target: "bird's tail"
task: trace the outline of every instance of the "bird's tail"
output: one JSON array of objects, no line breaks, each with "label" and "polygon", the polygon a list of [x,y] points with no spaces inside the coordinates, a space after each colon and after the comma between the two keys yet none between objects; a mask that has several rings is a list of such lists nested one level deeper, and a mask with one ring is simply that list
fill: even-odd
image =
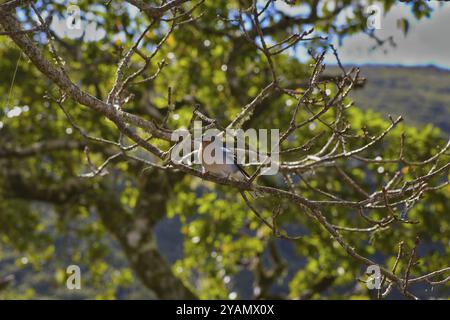
[{"label": "bird's tail", "polygon": [[[233,177],[239,181],[247,181],[251,178],[250,177],[242,168],[238,166],[239,170],[237,173],[238,174],[231,177]],[[253,190],[249,190],[248,192],[253,199],[255,199],[263,196],[265,194],[262,192],[257,190],[251,189]]]}]

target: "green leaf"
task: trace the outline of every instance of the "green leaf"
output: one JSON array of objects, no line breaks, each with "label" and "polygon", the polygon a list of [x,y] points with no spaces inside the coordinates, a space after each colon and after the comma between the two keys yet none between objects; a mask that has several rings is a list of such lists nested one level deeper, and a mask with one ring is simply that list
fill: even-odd
[{"label": "green leaf", "polygon": [[404,18],[401,18],[397,20],[397,27],[401,29],[404,35],[405,36],[406,36],[409,30],[410,26],[408,19]]}]

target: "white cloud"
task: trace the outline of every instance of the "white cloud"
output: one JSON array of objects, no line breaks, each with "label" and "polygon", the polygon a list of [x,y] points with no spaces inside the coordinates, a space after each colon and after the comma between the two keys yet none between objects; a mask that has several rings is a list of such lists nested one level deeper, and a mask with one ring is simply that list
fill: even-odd
[{"label": "white cloud", "polygon": [[[403,4],[398,4],[382,19],[381,30],[377,30],[377,35],[382,39],[393,35],[394,39],[397,44],[396,48],[386,46],[387,52],[383,50],[377,50],[370,52],[368,51],[376,43],[366,35],[360,34],[343,39],[343,46],[338,48],[341,59],[343,63],[365,64],[365,63],[388,64],[419,65],[434,64],[443,67],[450,68],[450,41],[448,41],[450,29],[450,3],[443,3],[440,7],[436,2],[433,5],[434,10],[430,19],[424,18],[418,22],[410,12],[410,8]],[[397,28],[397,20],[404,17],[409,18],[410,24],[410,29],[406,38],[400,29]],[[330,63],[335,63],[333,55],[329,54],[326,61]]]},{"label": "white cloud", "polygon": [[310,8],[309,6],[305,4],[295,5],[292,6],[281,0],[278,0],[274,2],[275,8],[280,11],[287,15],[294,16],[304,15],[305,16],[309,14],[310,12]]}]

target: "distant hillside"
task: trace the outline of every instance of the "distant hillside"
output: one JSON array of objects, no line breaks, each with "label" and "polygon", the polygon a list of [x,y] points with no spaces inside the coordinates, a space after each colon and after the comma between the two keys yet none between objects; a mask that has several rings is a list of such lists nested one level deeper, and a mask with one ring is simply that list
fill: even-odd
[{"label": "distant hillside", "polygon": [[354,99],[357,106],[363,109],[373,109],[385,115],[391,114],[393,116],[402,115],[406,121],[407,124],[420,125],[431,123],[438,127],[448,136],[450,136],[450,71],[437,68],[432,66],[426,67],[377,66],[368,66],[361,66],[361,75],[367,79],[365,86],[363,88],[352,91],[351,96]]}]

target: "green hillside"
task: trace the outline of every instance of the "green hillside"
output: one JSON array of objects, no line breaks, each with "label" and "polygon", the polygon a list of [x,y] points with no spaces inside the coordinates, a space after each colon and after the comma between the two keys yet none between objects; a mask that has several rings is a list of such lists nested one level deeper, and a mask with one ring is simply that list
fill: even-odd
[{"label": "green hillside", "polygon": [[437,68],[432,66],[426,67],[374,66],[361,66],[361,75],[367,79],[365,86],[360,89],[352,91],[351,95],[359,108],[366,109],[372,109],[380,112],[385,115],[391,114],[393,116],[402,115],[406,121],[406,123],[418,126],[430,123],[440,128],[446,135],[450,135],[450,71]]}]

